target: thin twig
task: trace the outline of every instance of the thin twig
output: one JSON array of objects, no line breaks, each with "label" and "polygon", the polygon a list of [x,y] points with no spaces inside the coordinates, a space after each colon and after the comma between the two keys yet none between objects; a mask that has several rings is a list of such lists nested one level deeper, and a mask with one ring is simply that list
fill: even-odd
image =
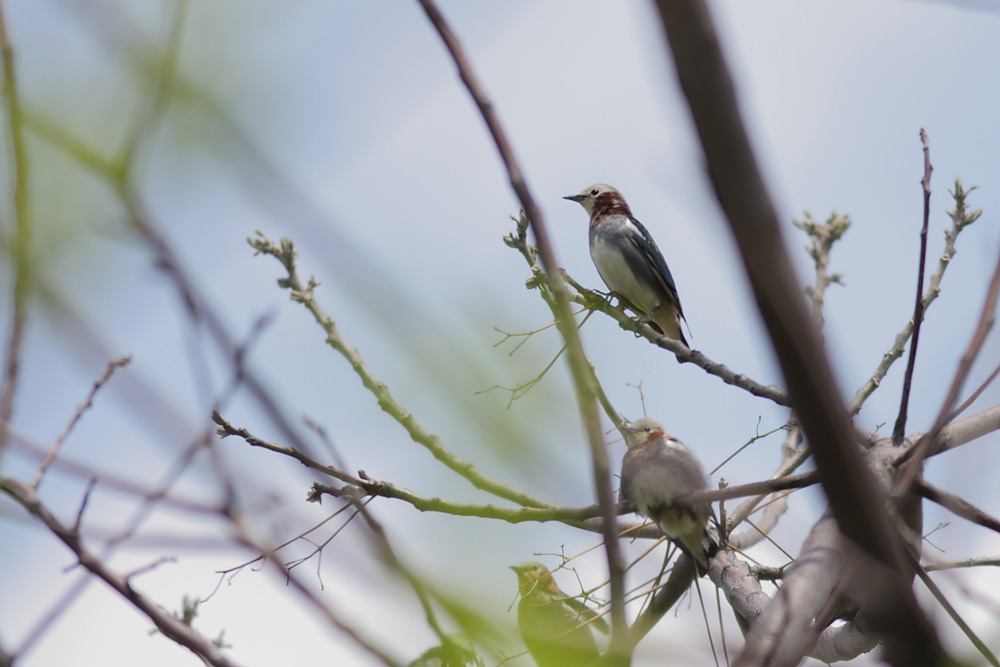
[{"label": "thin twig", "polygon": [[931,191],[930,180],[933,168],[930,161],[928,135],[921,128],[920,137],[923,146],[924,162],[924,171],[921,183],[923,191],[923,221],[920,233],[920,250],[918,260],[917,285],[913,318],[914,326],[910,351],[904,377],[899,412],[893,430],[892,441],[895,446],[901,445],[905,434],[909,398],[924,310],[922,294],[923,290],[927,247],[927,237],[929,224]]},{"label": "thin twig", "polygon": [[32,230],[29,207],[30,181],[30,170],[24,139],[24,119],[14,61],[14,51],[8,35],[4,10],[0,4],[0,49],[3,68],[3,97],[7,110],[10,147],[10,173],[14,211],[14,225],[15,235],[12,254],[14,269],[13,305],[7,349],[7,356],[2,389],[0,393],[0,456],[4,451],[7,440],[7,433],[12,415],[21,358],[21,346],[28,313],[28,304],[30,288],[30,257]]},{"label": "thin twig", "polygon": [[948,416],[949,423],[971,406],[1000,374],[1000,365],[998,365],[990,374],[970,395],[963,403],[955,408]]},{"label": "thin twig", "polygon": [[901,457],[900,462],[908,462],[893,488],[892,495],[896,498],[904,498],[918,475],[924,460],[947,423],[963,386],[994,322],[997,303],[1000,296],[1000,252],[998,259],[983,305],[979,321],[969,344],[960,361],[947,396],[943,403],[933,428],[921,437],[919,441]]},{"label": "thin twig", "polygon": [[[528,242],[527,233],[529,226],[528,218],[522,209],[518,218],[511,217],[516,223],[516,233],[507,234],[504,238],[505,244],[519,251],[527,262],[533,276],[527,282],[527,287],[538,290],[541,297],[549,308],[554,320],[553,325],[558,324],[559,308],[553,293],[547,286],[544,269],[538,264],[538,249]],[[591,383],[598,401],[608,418],[613,424],[620,425],[624,421],[620,413],[614,408],[595,373],[592,365],[587,363]],[[570,276],[562,269],[562,279],[576,289],[577,286]],[[592,314],[594,309],[589,309],[580,324],[575,325],[578,331]],[[571,301],[576,301],[575,295],[570,295]]]},{"label": "thin twig", "polygon": [[[109,474],[94,467],[78,462],[63,454],[54,460],[50,467],[82,480],[94,480],[102,487],[133,496],[144,498],[150,493],[147,487],[133,480]],[[218,506],[193,501],[174,496],[162,496],[158,501],[178,510],[200,514],[218,514]],[[34,460],[41,461],[47,456],[49,450],[39,444],[31,442],[16,432],[11,432],[9,442],[12,449]]]},{"label": "thin twig", "polygon": [[252,540],[240,516],[230,514],[228,517],[236,530],[240,540],[246,547],[255,552],[264,554],[271,563],[277,566],[284,575],[286,583],[297,590],[300,595],[313,607],[319,617],[341,632],[359,646],[388,667],[404,667],[401,663],[389,656],[373,642],[368,640],[356,629],[345,620],[349,614],[339,615],[324,601],[319,598],[311,588],[307,586],[280,561],[274,551],[263,547]]},{"label": "thin twig", "polygon": [[127,356],[110,362],[101,377],[93,385],[86,399],[76,410],[70,421],[52,444],[47,454],[40,464],[35,477],[31,485],[33,489],[37,491],[39,485],[47,470],[56,458],[63,442],[88,409],[92,406],[96,394],[118,368],[124,367],[131,362],[131,357]]},{"label": "thin twig", "polygon": [[965,568],[989,566],[994,567],[1000,567],[1000,556],[991,556],[987,557],[971,558],[952,561],[923,564],[923,568],[927,572]]},{"label": "thin twig", "polygon": [[[412,414],[398,403],[386,385],[369,368],[358,350],[343,337],[334,321],[321,307],[314,295],[314,289],[317,285],[313,277],[305,284],[297,272],[295,247],[290,239],[282,239],[279,247],[259,232],[257,238],[248,239],[248,243],[259,253],[275,257],[285,268],[287,276],[279,280],[279,286],[289,289],[291,298],[305,307],[324,331],[327,344],[347,360],[364,385],[377,399],[379,407],[399,423],[407,432],[413,441],[423,446],[437,459],[480,489],[523,506],[541,507],[548,505],[544,501],[494,480],[485,475],[470,463],[459,458],[443,445],[438,437],[427,431]],[[309,454],[296,447],[295,451],[305,456]],[[224,426],[217,416],[212,415],[218,425]]]},{"label": "thin twig", "polygon": [[456,64],[461,78],[471,96],[476,103],[494,141],[508,174],[511,186],[517,195],[530,223],[549,286],[556,298],[558,327],[568,346],[568,362],[580,411],[590,450],[593,476],[598,501],[605,519],[604,543],[609,571],[612,607],[612,638],[609,653],[625,660],[625,632],[627,626],[624,609],[624,566],[615,533],[615,502],[612,494],[609,458],[604,442],[592,379],[593,371],[584,354],[581,341],[572,320],[567,291],[563,284],[541,211],[530,191],[491,101],[480,84],[462,47],[433,0],[419,0]]},{"label": "thin twig", "polygon": [[927,573],[924,567],[919,564],[912,554],[907,553],[910,566],[939,603],[984,658],[995,667],[1000,667],[1000,663],[997,658],[964,620],[947,599],[937,585]]},{"label": "thin twig", "polygon": [[231,667],[236,665],[222,654],[219,648],[131,586],[127,578],[108,569],[100,558],[89,551],[83,543],[78,532],[62,524],[41,502],[33,489],[13,479],[0,479],[0,489],[40,521],[76,555],[80,565],[103,581],[151,620],[158,630],[166,637],[178,644],[187,648],[209,664],[219,667]]},{"label": "thin twig", "polygon": [[792,221],[794,226],[806,232],[809,236],[811,243],[806,249],[814,263],[816,274],[814,285],[808,286],[805,290],[813,305],[813,316],[818,328],[822,331],[824,324],[824,316],[825,292],[831,283],[842,284],[842,274],[836,273],[832,275],[828,273],[829,257],[833,244],[842,238],[851,225],[850,218],[833,213],[827,221],[821,226],[807,211],[805,221]]},{"label": "thin twig", "polygon": [[[936,300],[940,293],[940,285],[946,270],[957,251],[955,246],[959,233],[978,219],[982,214],[981,208],[969,211],[966,204],[967,195],[976,188],[964,189],[960,180],[956,179],[955,188],[951,193],[955,201],[955,208],[949,212],[953,222],[952,227],[945,231],[945,246],[935,272],[931,277],[929,285],[923,296],[923,308],[925,313],[932,302]],[[848,413],[853,416],[859,413],[864,403],[881,383],[894,363],[901,357],[914,328],[913,320],[907,323],[896,337],[891,347],[883,356],[878,366],[866,382],[858,390],[848,406]]]}]

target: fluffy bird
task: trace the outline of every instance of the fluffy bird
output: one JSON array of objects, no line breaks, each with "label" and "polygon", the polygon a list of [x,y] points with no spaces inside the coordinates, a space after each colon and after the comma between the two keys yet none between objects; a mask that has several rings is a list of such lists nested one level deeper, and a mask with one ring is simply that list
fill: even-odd
[{"label": "fluffy bird", "polygon": [[701,464],[686,446],[668,433],[661,425],[650,419],[643,418],[621,427],[628,449],[622,462],[620,501],[658,524],[662,531],[694,559],[700,575],[708,571],[710,558],[718,552],[718,546],[707,531],[706,524],[713,511],[708,503],[693,506],[680,504],[675,501],[708,487],[708,481]]},{"label": "fluffy bird", "polygon": [[581,204],[590,216],[589,242],[592,259],[602,279],[612,293],[627,301],[629,306],[657,331],[681,342],[688,344],[681,330],[680,321],[684,317],[674,280],[663,256],[647,229],[633,216],[627,202],[616,189],[606,184],[593,184],[577,194],[563,198]]},{"label": "fluffy bird", "polygon": [[607,623],[591,609],[578,600],[562,592],[556,584],[549,570],[539,562],[527,561],[511,567],[517,575],[520,597],[518,608],[518,623],[521,635],[529,651],[539,667],[583,667],[598,659],[599,653],[590,628],[594,627],[604,633],[610,632]]},{"label": "fluffy bird", "polygon": [[468,636],[460,633],[445,636],[445,640],[441,645],[430,648],[409,664],[408,667],[485,667],[482,659],[476,654],[473,642]]}]

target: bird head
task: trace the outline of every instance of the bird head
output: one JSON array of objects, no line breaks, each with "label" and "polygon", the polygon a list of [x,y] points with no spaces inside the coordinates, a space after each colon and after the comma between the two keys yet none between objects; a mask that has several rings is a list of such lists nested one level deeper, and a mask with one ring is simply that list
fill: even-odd
[{"label": "bird head", "polygon": [[628,213],[628,207],[620,193],[610,185],[602,184],[594,184],[584,188],[579,194],[563,197],[565,199],[579,203],[592,217],[595,210],[601,211],[612,208],[619,208]]},{"label": "bird head", "polygon": [[555,583],[549,570],[543,564],[533,561],[526,561],[514,566],[509,567],[516,573],[518,580],[519,590],[522,596],[526,596],[533,591],[538,590],[545,590],[549,592],[558,592],[558,588]]},{"label": "bird head", "polygon": [[669,435],[663,427],[658,423],[648,418],[643,418],[619,427],[624,437],[627,447],[630,449],[638,445],[645,444],[659,438],[669,438]]}]

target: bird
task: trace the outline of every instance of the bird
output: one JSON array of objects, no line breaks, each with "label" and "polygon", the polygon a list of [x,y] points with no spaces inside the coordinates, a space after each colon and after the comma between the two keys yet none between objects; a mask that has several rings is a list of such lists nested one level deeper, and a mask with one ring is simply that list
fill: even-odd
[{"label": "bird", "polygon": [[650,325],[660,333],[688,345],[679,323],[684,317],[675,282],[663,256],[649,232],[632,214],[630,208],[619,191],[607,184],[595,184],[585,188],[578,194],[563,198],[580,204],[590,216],[589,241],[591,257],[602,279],[612,294],[619,296]]},{"label": "bird", "polygon": [[473,642],[468,636],[460,633],[456,633],[445,636],[442,645],[432,647],[411,662],[407,667],[485,667],[482,659],[476,654]]},{"label": "bird", "polygon": [[620,488],[620,502],[655,522],[665,534],[694,559],[700,576],[708,571],[709,561],[718,551],[718,546],[707,530],[707,522],[712,513],[711,505],[707,503],[691,506],[675,502],[697,491],[708,489],[708,481],[701,464],[691,451],[681,441],[671,436],[659,423],[647,418],[642,418],[620,427],[628,449],[623,458]]},{"label": "bird", "polygon": [[533,561],[526,561],[510,568],[517,574],[520,599],[517,614],[521,636],[538,667],[582,667],[590,664],[599,658],[599,652],[591,630],[592,626],[605,634],[609,632],[608,624],[593,610],[575,598],[561,591],[555,582],[550,571],[543,564]]}]

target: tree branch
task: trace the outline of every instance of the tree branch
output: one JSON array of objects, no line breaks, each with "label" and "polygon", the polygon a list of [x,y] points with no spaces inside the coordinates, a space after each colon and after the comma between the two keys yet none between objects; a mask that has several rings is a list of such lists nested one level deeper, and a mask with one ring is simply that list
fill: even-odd
[{"label": "tree branch", "polygon": [[829,255],[834,243],[841,239],[851,225],[850,218],[833,213],[824,224],[820,225],[807,212],[805,220],[801,221],[792,220],[792,224],[808,234],[811,242],[806,249],[813,261],[816,271],[815,283],[805,290],[813,305],[813,317],[818,329],[822,331],[824,324],[824,315],[825,293],[830,284],[841,282],[842,275],[838,273],[830,275],[828,271]]},{"label": "tree branch", "polygon": [[8,112],[7,130],[10,136],[10,173],[14,211],[14,238],[12,263],[14,267],[13,305],[7,349],[7,358],[0,395],[0,458],[4,452],[7,439],[7,433],[12,415],[19,372],[22,340],[27,318],[31,284],[31,249],[32,227],[30,216],[30,169],[24,139],[23,113],[14,61],[14,51],[8,35],[3,7],[0,5],[0,57],[3,65],[3,96]]},{"label": "tree branch", "polygon": [[[930,623],[919,608],[905,576],[901,541],[884,508],[884,499],[854,446],[851,427],[815,327],[800,297],[798,285],[782,241],[775,212],[758,169],[738,109],[735,92],[705,3],[701,0],[659,0],[658,5],[684,95],[688,100],[707,160],[708,170],[721,206],[729,220],[741,252],[749,279],[780,363],[794,408],[807,436],[833,512],[843,533],[884,568],[885,600],[893,606],[892,613],[880,614],[881,628],[886,634],[888,657],[897,665],[937,664],[944,652]],[[761,652],[765,631],[758,633],[755,625],[736,665],[757,665],[770,651]],[[795,645],[801,638],[787,631],[785,661],[772,664],[797,664],[802,654]]]},{"label": "tree branch", "polygon": [[924,161],[924,173],[921,182],[923,193],[923,222],[920,234],[920,247],[918,261],[917,284],[913,320],[914,326],[909,356],[904,375],[900,406],[892,437],[893,445],[900,446],[904,439],[910,390],[924,311],[922,295],[923,290],[927,248],[927,236],[930,213],[930,179],[933,168],[929,156],[929,141],[925,131],[921,128],[920,136],[923,147]]},{"label": "tree branch", "polygon": [[960,517],[996,532],[1000,534],[1000,520],[984,512],[967,501],[955,495],[934,486],[920,478],[915,485],[915,489],[921,496],[938,504]]},{"label": "tree branch", "polygon": [[121,576],[107,568],[101,560],[84,546],[77,529],[64,526],[41,502],[32,488],[12,479],[0,479],[0,488],[11,498],[39,520],[74,553],[82,566],[107,584],[151,620],[156,627],[165,637],[186,648],[209,664],[219,667],[234,667],[234,663],[224,656],[216,645],[203,637],[193,629],[133,588],[128,577]]},{"label": "tree branch", "polygon": [[965,419],[951,423],[944,427],[928,455],[933,456],[958,447],[973,441],[989,433],[1000,429],[1000,405],[998,405]]},{"label": "tree branch", "polygon": [[1000,252],[981,312],[980,318],[971,340],[960,361],[951,385],[932,429],[921,437],[915,446],[907,450],[900,459],[900,463],[906,462],[906,466],[893,488],[892,495],[898,499],[904,498],[919,474],[923,462],[952,414],[959,395],[973,364],[979,353],[994,322],[997,303],[1000,298]]},{"label": "tree branch", "polygon": [[564,272],[564,278],[579,294],[570,296],[572,301],[591,310],[596,310],[606,314],[616,320],[621,328],[639,335],[654,345],[674,353],[679,363],[692,363],[720,379],[727,384],[743,389],[756,396],[770,400],[779,405],[787,407],[791,404],[788,393],[772,385],[762,385],[742,374],[738,374],[724,365],[710,359],[699,351],[691,349],[668,337],[660,334],[647,325],[642,324],[619,307],[614,306],[605,298],[582,286]]},{"label": "tree branch", "polygon": [[557,311],[557,325],[567,344],[568,360],[577,400],[590,449],[593,477],[597,498],[604,517],[604,544],[609,572],[611,596],[612,636],[609,651],[616,660],[627,662],[626,639],[627,624],[624,611],[624,568],[614,528],[615,504],[611,488],[609,460],[597,409],[595,390],[591,382],[591,369],[572,319],[568,298],[548,236],[542,213],[531,193],[490,100],[485,93],[457,38],[432,0],[418,0],[436,29],[455,63],[462,81],[478,107],[507,171],[511,186],[521,202],[535,236],[536,243],[549,286],[555,296]]},{"label": "tree branch", "polygon": [[113,361],[108,364],[104,373],[93,385],[86,399],[76,410],[70,421],[52,444],[48,452],[41,462],[31,486],[36,492],[46,472],[58,455],[61,445],[86,411],[90,408],[97,393],[117,369],[125,366],[130,363],[132,357],[126,356]]},{"label": "tree branch", "polygon": [[[279,286],[290,290],[291,299],[301,304],[310,312],[326,334],[326,343],[345,358],[364,385],[377,399],[379,407],[389,415],[405,429],[413,441],[425,447],[436,459],[480,489],[523,506],[547,506],[545,502],[492,479],[483,474],[470,463],[459,458],[442,445],[438,437],[428,432],[409,411],[402,407],[392,395],[385,383],[378,379],[365,363],[359,352],[341,334],[333,319],[326,314],[315,298],[314,289],[317,284],[313,278],[305,285],[297,272],[296,261],[297,254],[290,239],[282,239],[280,246],[272,242],[259,231],[257,238],[251,238],[247,241],[259,254],[274,256],[284,267],[288,276],[279,280]],[[214,414],[213,418],[220,427],[224,426]],[[296,457],[306,454],[296,450]]]},{"label": "tree branch", "polygon": [[[955,201],[955,208],[949,212],[953,222],[951,229],[945,231],[945,247],[936,270],[923,297],[923,307],[924,313],[940,293],[940,284],[945,272],[956,252],[955,243],[960,232],[979,218],[982,213],[981,209],[967,210],[966,197],[975,187],[964,190],[960,181],[956,178],[955,189],[951,193]],[[914,323],[911,319],[896,337],[893,344],[885,354],[872,375],[857,392],[847,408],[849,414],[853,416],[859,413],[864,403],[880,384],[895,361],[900,358],[913,331]]]}]

